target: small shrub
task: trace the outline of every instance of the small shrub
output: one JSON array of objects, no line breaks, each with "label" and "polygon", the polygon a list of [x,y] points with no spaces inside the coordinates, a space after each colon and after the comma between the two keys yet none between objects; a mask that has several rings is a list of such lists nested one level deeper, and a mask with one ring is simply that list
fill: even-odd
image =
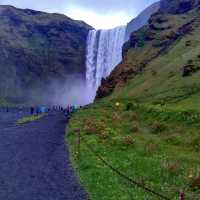
[{"label": "small shrub", "polygon": [[157,148],[157,145],[154,143],[149,143],[147,146],[147,152],[151,154],[155,152]]},{"label": "small shrub", "polygon": [[72,129],[69,131],[75,134],[81,132],[81,130],[76,128],[77,129]]},{"label": "small shrub", "polygon": [[84,122],[85,127],[86,126],[90,126],[94,123],[93,120],[89,119],[85,119]]},{"label": "small shrub", "polygon": [[114,113],[112,118],[113,118],[114,121],[117,121],[121,119],[119,114],[118,113]]},{"label": "small shrub", "polygon": [[168,144],[179,145],[181,145],[182,144],[178,137],[175,135],[167,135],[164,139]]},{"label": "small shrub", "polygon": [[126,106],[126,111],[133,110],[134,105],[132,105],[134,104],[129,102]]},{"label": "small shrub", "polygon": [[134,134],[135,133],[139,131],[139,127],[136,125],[134,125],[131,130]]},{"label": "small shrub", "polygon": [[200,176],[198,176],[193,178],[192,177],[191,184],[192,185],[190,185],[192,189],[196,190],[200,189]]},{"label": "small shrub", "polygon": [[192,64],[193,62],[193,60],[191,58],[189,61],[188,59],[188,64]]},{"label": "small shrub", "polygon": [[138,47],[143,47],[145,45],[145,41],[144,38],[140,38],[140,40],[138,42]]},{"label": "small shrub", "polygon": [[172,174],[176,174],[180,171],[181,167],[180,163],[177,161],[165,161],[162,165],[162,166],[164,169],[165,170],[170,173]]},{"label": "small shrub", "polygon": [[87,135],[88,134],[98,134],[105,129],[105,125],[104,127],[103,123],[99,124],[97,124],[94,120],[88,119],[86,121],[85,119],[84,125],[84,129]]},{"label": "small shrub", "polygon": [[195,151],[200,151],[200,136],[196,136],[198,137],[194,137],[189,143],[189,146]]},{"label": "small shrub", "polygon": [[91,127],[86,127],[85,125],[84,130],[87,135],[94,134],[98,133],[97,132],[97,130],[95,126]]},{"label": "small shrub", "polygon": [[153,133],[160,133],[166,130],[167,127],[165,126],[167,125],[158,121],[155,121],[152,125],[152,129]]},{"label": "small shrub", "polygon": [[98,134],[99,138],[100,139],[105,140],[109,138],[109,136],[106,132],[102,132]]},{"label": "small shrub", "polygon": [[181,126],[177,126],[176,128],[176,132],[179,133],[183,133],[184,132],[184,128]]},{"label": "small shrub", "polygon": [[191,47],[191,41],[186,41],[185,46],[189,47],[190,45]]},{"label": "small shrub", "polygon": [[134,143],[134,139],[132,137],[128,136],[122,139],[122,143],[127,146],[135,144]]},{"label": "small shrub", "polygon": [[138,120],[138,116],[137,113],[133,112],[132,114],[131,112],[131,120],[136,121]]},{"label": "small shrub", "polygon": [[194,74],[195,73],[200,70],[200,68],[194,64],[190,64],[183,66],[182,71],[182,77],[190,76]]}]

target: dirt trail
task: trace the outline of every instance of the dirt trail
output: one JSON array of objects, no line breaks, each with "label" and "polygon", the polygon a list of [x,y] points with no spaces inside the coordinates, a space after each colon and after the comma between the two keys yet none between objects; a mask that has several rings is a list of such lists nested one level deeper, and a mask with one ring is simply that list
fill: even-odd
[{"label": "dirt trail", "polygon": [[8,113],[4,115],[0,113],[0,199],[5,200],[86,200],[86,195],[83,189],[78,182],[75,176],[69,160],[69,153],[65,145],[64,138],[64,134],[66,123],[66,121],[62,113],[52,113],[40,120],[21,126],[15,126],[15,122],[21,115],[14,113],[12,114]]}]

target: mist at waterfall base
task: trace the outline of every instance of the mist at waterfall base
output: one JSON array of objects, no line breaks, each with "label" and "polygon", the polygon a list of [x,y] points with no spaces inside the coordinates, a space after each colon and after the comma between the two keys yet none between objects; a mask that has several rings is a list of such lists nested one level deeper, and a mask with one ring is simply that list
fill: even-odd
[{"label": "mist at waterfall base", "polygon": [[52,91],[52,95],[51,99],[49,103],[52,105],[59,105],[63,107],[65,107],[69,105],[79,106],[83,106],[89,104],[91,101],[91,91],[86,89],[85,82],[86,81],[74,79],[66,82],[64,84],[60,84],[55,82],[51,84],[50,89]]},{"label": "mist at waterfall base", "polygon": [[125,41],[126,26],[120,26],[113,29],[103,30],[91,30],[88,35],[87,44],[86,67],[86,87],[88,91],[91,91],[89,95],[93,95],[89,98],[91,101],[93,101],[96,95],[96,92],[101,83],[101,79],[108,77],[113,70],[122,60],[122,48]]},{"label": "mist at waterfall base", "polygon": [[41,86],[37,88],[32,88],[32,89],[29,93],[29,99],[30,105],[46,105],[51,106],[58,105],[64,107],[66,107],[70,105],[79,106],[83,106],[88,104],[92,101],[91,99],[92,93],[93,92],[86,88],[86,83],[83,77],[79,76],[71,76],[66,79],[67,80],[59,79],[55,79],[48,80],[48,83],[44,85],[46,86]]}]

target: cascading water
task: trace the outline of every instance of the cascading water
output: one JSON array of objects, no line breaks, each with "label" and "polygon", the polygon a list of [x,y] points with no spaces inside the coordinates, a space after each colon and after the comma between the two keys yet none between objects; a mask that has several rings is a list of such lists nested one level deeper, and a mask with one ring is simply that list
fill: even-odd
[{"label": "cascading water", "polygon": [[121,26],[113,29],[105,30],[91,30],[88,35],[87,45],[86,66],[86,76],[87,86],[90,90],[92,94],[92,100],[94,99],[96,92],[96,91],[101,83],[102,78],[107,78],[105,77],[109,76],[112,71],[116,66],[116,65],[120,63],[122,59],[122,47],[125,41],[126,26]]}]

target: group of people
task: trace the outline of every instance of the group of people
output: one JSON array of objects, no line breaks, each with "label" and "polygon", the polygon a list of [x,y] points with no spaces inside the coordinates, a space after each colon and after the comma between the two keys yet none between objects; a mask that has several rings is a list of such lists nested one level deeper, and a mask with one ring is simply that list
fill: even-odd
[{"label": "group of people", "polygon": [[30,109],[31,115],[44,113],[49,111],[48,110],[46,107],[42,106],[34,107],[32,106]]},{"label": "group of people", "polygon": [[7,106],[3,106],[5,107],[0,107],[0,112],[18,112],[27,111],[27,108],[19,107]]},{"label": "group of people", "polygon": [[70,106],[65,107],[59,106],[39,106],[23,107],[4,107],[0,108],[0,112],[14,112],[12,111],[19,112],[27,112],[31,114],[32,115],[36,115],[49,112],[63,112],[66,116],[70,116],[73,113],[78,109],[82,107],[74,106],[68,105]]},{"label": "group of people", "polygon": [[50,106],[52,107],[39,106],[35,107],[33,105],[30,109],[31,115],[38,114],[40,114],[48,112],[60,111],[65,113],[65,115],[70,115],[70,114],[75,112],[79,107],[72,106],[68,106],[65,108],[61,106]]}]

